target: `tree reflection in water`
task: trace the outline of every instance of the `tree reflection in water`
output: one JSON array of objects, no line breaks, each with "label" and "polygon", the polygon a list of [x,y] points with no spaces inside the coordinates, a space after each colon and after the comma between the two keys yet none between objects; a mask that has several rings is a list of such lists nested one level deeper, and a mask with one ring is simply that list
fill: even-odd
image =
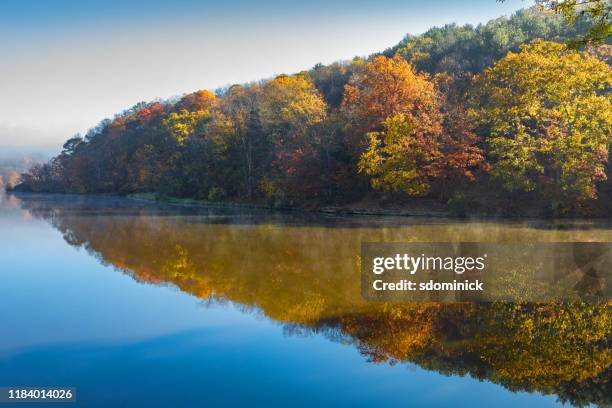
[{"label": "tree reflection in water", "polygon": [[494,242],[612,241],[612,228],[601,224],[571,223],[560,226],[544,222],[463,222],[443,220],[414,220],[304,219],[298,216],[222,210],[173,209],[125,200],[78,198],[50,198],[46,196],[23,196],[21,206],[34,215],[50,221],[71,245],[83,247],[102,262],[121,270],[142,282],[175,285],[183,291],[211,302],[231,301],[248,310],[255,310],[284,325],[288,333],[320,333],[332,339],[352,344],[372,363],[395,363],[411,362],[446,375],[466,375],[500,384],[510,390],[556,394],[561,401],[579,405],[612,403],[611,368],[612,313],[608,305],[590,305],[579,303],[512,304],[508,303],[388,303],[363,301],[360,292],[359,252],[361,241],[404,242],[433,242],[437,241]]}]

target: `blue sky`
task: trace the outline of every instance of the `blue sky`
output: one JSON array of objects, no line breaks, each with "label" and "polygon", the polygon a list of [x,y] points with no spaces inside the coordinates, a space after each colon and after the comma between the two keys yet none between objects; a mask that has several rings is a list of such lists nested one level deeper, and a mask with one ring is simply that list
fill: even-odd
[{"label": "blue sky", "polygon": [[3,0],[0,7],[0,145],[58,145],[72,134],[85,131],[102,119],[131,106],[138,101],[169,97],[200,89],[210,89],[233,83],[241,83],[307,69],[319,62],[326,63],[370,54],[395,44],[407,33],[418,34],[431,27],[453,22],[477,24],[531,5],[530,1],[510,0],[500,3],[495,0],[452,1],[448,0],[386,0],[372,1],[350,0],[311,0],[307,2],[235,0],[217,1],[176,0],[96,1],[57,0],[53,1]]}]

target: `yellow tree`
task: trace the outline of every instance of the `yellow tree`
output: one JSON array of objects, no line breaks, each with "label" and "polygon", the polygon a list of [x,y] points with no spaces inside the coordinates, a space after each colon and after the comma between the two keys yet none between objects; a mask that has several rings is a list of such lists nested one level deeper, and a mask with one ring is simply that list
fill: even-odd
[{"label": "yellow tree", "polygon": [[490,153],[494,161],[492,173],[507,190],[538,191],[551,200],[553,207],[574,207],[582,201],[596,197],[596,183],[606,178],[605,172],[612,127],[612,102],[609,90],[612,83],[612,72],[609,66],[586,53],[574,51],[561,44],[541,41],[522,46],[519,53],[509,53],[492,67],[485,70],[476,80],[477,89],[475,101],[482,124],[488,129]]},{"label": "yellow tree", "polygon": [[263,88],[263,95],[260,107],[261,120],[265,130],[271,134],[280,144],[304,137],[308,128],[323,121],[326,116],[326,106],[322,97],[315,87],[309,75],[305,72],[290,76],[281,75],[267,82]]},{"label": "yellow tree", "polygon": [[316,185],[320,178],[320,169],[318,163],[321,138],[318,129],[325,119],[327,114],[327,109],[325,101],[314,85],[308,73],[303,72],[292,76],[282,75],[264,84],[259,112],[262,128],[271,138],[274,156],[273,163],[276,173],[276,180],[269,180],[266,190],[268,195],[274,195],[279,182],[283,185],[279,193],[311,193],[317,189]]},{"label": "yellow tree", "polygon": [[162,121],[179,146],[183,146],[188,138],[194,136],[199,130],[201,133],[203,124],[211,117],[210,111],[206,110],[188,111],[184,109],[179,112],[174,112]]},{"label": "yellow tree", "polygon": [[381,190],[402,191],[410,195],[424,195],[430,191],[430,178],[436,176],[438,169],[436,165],[442,157],[440,150],[440,141],[434,137],[427,138],[418,136],[416,132],[417,124],[413,119],[401,112],[383,121],[384,131],[370,133],[370,143],[367,149],[361,156],[359,163],[359,170],[370,177],[373,188]]}]

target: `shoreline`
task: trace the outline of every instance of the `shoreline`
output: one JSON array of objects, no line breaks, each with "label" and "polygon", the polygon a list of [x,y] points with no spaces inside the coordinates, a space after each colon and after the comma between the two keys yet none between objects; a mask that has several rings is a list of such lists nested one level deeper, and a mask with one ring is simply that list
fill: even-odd
[{"label": "shoreline", "polygon": [[135,200],[161,203],[187,207],[209,207],[232,208],[247,208],[260,209],[269,211],[317,213],[333,215],[360,216],[378,216],[425,217],[448,218],[470,218],[454,216],[449,212],[435,211],[424,211],[389,209],[351,208],[348,206],[336,206],[332,205],[311,207],[287,206],[277,206],[261,204],[211,201],[192,199],[172,198],[174,197],[165,198],[151,197],[154,195],[144,194],[130,194],[124,197]]},{"label": "shoreline", "polygon": [[125,195],[113,194],[89,194],[67,193],[35,192],[25,192],[5,190],[5,194],[18,196],[32,194],[67,196],[71,195],[85,197],[107,197],[122,198],[136,201],[170,205],[180,207],[213,208],[224,208],[253,209],[277,212],[305,213],[354,217],[404,217],[449,219],[462,220],[478,219],[489,220],[499,219],[504,220],[536,220],[559,221],[612,221],[612,217],[592,216],[565,216],[567,217],[523,214],[516,215],[481,213],[467,213],[462,216],[454,214],[449,210],[424,210],[416,208],[409,209],[391,208],[369,208],[334,205],[305,207],[289,206],[277,206],[261,204],[211,201],[173,197],[161,198],[152,193],[138,193]]},{"label": "shoreline", "polygon": [[484,213],[467,213],[462,216],[453,213],[450,209],[429,211],[417,209],[383,208],[367,208],[351,207],[351,205],[337,205],[317,206],[313,208],[284,206],[278,207],[270,205],[228,202],[216,202],[192,199],[172,198],[162,198],[156,197],[152,194],[141,194],[137,193],[123,196],[130,199],[151,202],[156,202],[187,207],[209,207],[232,208],[250,208],[270,211],[316,213],[330,215],[364,217],[421,217],[447,219],[490,219],[525,220],[539,219],[564,221],[568,220],[577,221],[594,221],[599,220],[612,221],[612,216],[608,217],[595,216],[591,217],[585,216],[571,216],[563,217],[557,216],[531,215],[522,214],[516,215],[508,215]]}]

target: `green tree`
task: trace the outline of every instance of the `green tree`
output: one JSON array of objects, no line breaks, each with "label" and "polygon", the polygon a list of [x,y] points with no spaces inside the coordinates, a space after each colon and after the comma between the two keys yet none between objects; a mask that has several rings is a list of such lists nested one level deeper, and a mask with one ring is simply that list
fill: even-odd
[{"label": "green tree", "polygon": [[591,44],[600,44],[609,38],[612,34],[612,3],[608,0],[536,0],[541,7],[551,10],[562,15],[568,23],[573,24],[582,16],[587,16],[590,21],[588,31],[583,35],[570,41],[569,45],[573,47],[578,47]]},{"label": "green tree", "polygon": [[359,162],[359,170],[371,177],[372,187],[381,190],[402,191],[408,194],[417,196],[427,194],[431,186],[431,179],[437,175],[435,165],[441,158],[440,143],[435,137],[422,137],[416,132],[417,124],[414,119],[400,113],[384,120],[384,131],[370,133],[370,143],[368,149],[363,153]]}]

